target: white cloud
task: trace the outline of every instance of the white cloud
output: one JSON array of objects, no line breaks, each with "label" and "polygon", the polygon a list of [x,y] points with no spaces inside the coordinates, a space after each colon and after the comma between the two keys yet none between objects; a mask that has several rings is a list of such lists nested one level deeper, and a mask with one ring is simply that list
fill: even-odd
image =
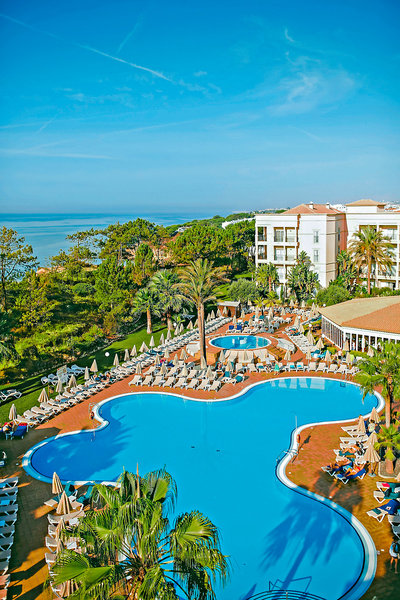
[{"label": "white cloud", "polygon": [[196,77],[202,77],[207,75],[207,72],[202,70],[200,70],[192,74]]},{"label": "white cloud", "polygon": [[295,40],[290,36],[288,32],[288,28],[285,28],[284,31],[284,35],[285,39],[291,43],[295,43]]}]

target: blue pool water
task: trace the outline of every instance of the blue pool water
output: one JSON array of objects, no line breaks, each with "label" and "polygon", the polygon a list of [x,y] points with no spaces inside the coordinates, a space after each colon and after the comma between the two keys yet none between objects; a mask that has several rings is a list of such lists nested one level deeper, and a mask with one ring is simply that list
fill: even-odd
[{"label": "blue pool water", "polygon": [[225,349],[246,350],[262,348],[266,347],[270,343],[268,339],[261,337],[250,335],[229,335],[215,338],[209,341],[211,344],[217,347]]},{"label": "blue pool water", "polygon": [[99,414],[109,423],[95,433],[88,431],[49,439],[29,453],[31,463],[24,467],[36,477],[50,481],[54,470],[62,480],[115,480],[123,468],[135,471],[137,462],[142,473],[165,466],[176,479],[179,493],[177,512],[196,509],[205,513],[220,528],[223,551],[230,556],[232,571],[230,582],[216,593],[218,600],[245,600],[251,595],[268,589],[270,581],[280,588],[307,591],[331,600],[336,600],[352,586],[361,573],[364,557],[362,543],[354,529],[343,517],[326,505],[290,490],[277,479],[275,472],[277,456],[290,445],[290,439],[296,416],[298,425],[314,422],[348,419],[369,413],[378,403],[376,396],[368,396],[363,404],[359,387],[330,379],[316,378],[287,378],[273,380],[252,387],[236,398],[219,402],[194,401],[174,395],[155,393],[138,393],[118,397],[99,406]]}]

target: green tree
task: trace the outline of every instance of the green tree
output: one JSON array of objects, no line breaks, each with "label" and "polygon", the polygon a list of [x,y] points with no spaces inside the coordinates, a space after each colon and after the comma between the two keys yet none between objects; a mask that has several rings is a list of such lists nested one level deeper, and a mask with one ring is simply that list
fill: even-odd
[{"label": "green tree", "polygon": [[96,270],[95,275],[95,290],[96,288],[95,298],[100,304],[103,310],[119,308],[127,301],[130,295],[129,293],[133,286],[133,284],[126,275],[123,264],[120,264],[117,256],[111,256],[102,261]]},{"label": "green tree", "polygon": [[155,295],[150,289],[146,288],[141,288],[136,294],[133,301],[133,308],[135,312],[145,313],[147,318],[147,333],[150,334],[152,333],[152,312],[158,312],[157,307],[157,300]]},{"label": "green tree", "polygon": [[154,274],[149,283],[149,288],[157,298],[157,302],[158,308],[161,314],[165,315],[168,328],[172,329],[172,314],[180,311],[182,304],[182,298],[177,292],[177,286],[178,278],[174,272],[166,270],[160,270]]},{"label": "green tree", "polygon": [[390,425],[389,427],[381,427],[381,428],[378,434],[378,441],[375,445],[375,449],[378,450],[384,449],[385,451],[384,455],[386,466],[386,472],[391,475],[394,471],[394,461],[396,457],[396,453],[400,451],[400,433],[394,425]]},{"label": "green tree", "polygon": [[0,307],[0,359],[10,360],[19,356],[15,348],[14,342],[13,338],[11,334],[11,324],[9,314],[4,311]]},{"label": "green tree", "polygon": [[214,268],[210,262],[206,259],[198,259],[180,272],[180,282],[178,286],[183,297],[190,301],[196,306],[200,341],[200,354],[206,361],[205,328],[205,323],[204,304],[208,301],[215,300],[214,291],[218,283],[223,279],[221,269]]},{"label": "green tree", "polygon": [[239,279],[238,281],[234,281],[229,287],[228,292],[229,298],[234,301],[238,301],[242,303],[250,301],[253,302],[259,298],[260,294],[255,282],[244,279]]},{"label": "green tree", "polygon": [[119,262],[130,260],[141,243],[146,242],[150,242],[154,237],[157,227],[156,225],[144,219],[139,218],[123,224],[118,223],[110,226],[101,232],[103,236],[103,240],[100,244],[101,247],[100,258],[105,258],[111,256],[116,256]]},{"label": "green tree", "polygon": [[218,229],[213,226],[207,226],[203,224],[196,224],[187,229],[170,242],[169,247],[175,262],[179,264],[186,264],[201,258],[211,258],[215,261],[221,254],[222,245],[221,243],[223,234],[222,229]]},{"label": "green tree", "polygon": [[219,577],[224,583],[228,570],[227,558],[221,552],[217,528],[208,518],[198,511],[183,513],[170,522],[170,513],[174,509],[176,500],[176,485],[171,476],[164,471],[150,473],[142,478],[126,472],[120,477],[120,489],[112,489],[103,485],[95,485],[94,504],[97,510],[91,509],[77,527],[63,531],[63,539],[78,538],[82,553],[63,549],[58,555],[53,570],[53,584],[58,585],[70,580],[77,584],[78,590],[73,596],[78,599],[108,600],[112,598],[136,600],[177,600],[183,594],[188,598],[211,600],[215,598],[214,583]]},{"label": "green tree", "polygon": [[279,284],[279,279],[278,272],[276,266],[272,263],[267,263],[259,266],[256,272],[256,280],[259,285],[264,289],[268,288],[268,292],[270,293],[274,290],[276,285]]},{"label": "green tree", "polygon": [[348,248],[356,266],[360,269],[366,268],[367,272],[367,293],[371,294],[371,277],[372,267],[375,266],[377,276],[379,269],[390,270],[394,263],[393,256],[393,247],[389,239],[384,236],[382,231],[372,226],[367,226],[354,233],[354,237],[349,243]]},{"label": "green tree", "polygon": [[22,290],[18,306],[21,311],[21,323],[25,326],[30,329],[48,324],[53,314],[54,309],[57,303],[48,299],[47,294],[48,282],[46,276],[38,276],[34,271],[30,271],[25,277],[21,284]]},{"label": "green tree", "polygon": [[385,424],[388,429],[391,423],[391,411],[394,400],[399,398],[400,394],[400,344],[392,343],[389,342],[384,344],[380,352],[374,352],[374,356],[365,358],[358,364],[360,370],[355,377],[355,381],[360,384],[363,394],[363,399],[368,394],[373,392],[378,387],[382,388],[381,392],[385,402]]},{"label": "green tree", "polygon": [[17,231],[3,226],[0,230],[0,267],[1,303],[2,307],[6,310],[8,309],[8,291],[11,283],[18,280],[28,271],[34,268],[37,264],[36,258],[33,254],[31,245],[26,245],[24,237],[18,237]]},{"label": "green tree", "polygon": [[297,300],[299,302],[308,300],[315,295],[315,292],[319,286],[318,275],[317,273],[311,270],[311,263],[310,259],[306,253],[303,251],[299,253],[295,266],[289,271],[287,281],[288,287]]},{"label": "green tree", "polygon": [[135,282],[140,285],[151,276],[154,272],[155,268],[155,264],[153,251],[150,246],[146,243],[141,243],[138,247],[135,253],[134,264],[134,274]]},{"label": "green tree", "polygon": [[350,299],[351,295],[346,288],[341,286],[336,283],[332,283],[326,288],[319,290],[316,297],[317,304],[320,305],[330,306]]}]

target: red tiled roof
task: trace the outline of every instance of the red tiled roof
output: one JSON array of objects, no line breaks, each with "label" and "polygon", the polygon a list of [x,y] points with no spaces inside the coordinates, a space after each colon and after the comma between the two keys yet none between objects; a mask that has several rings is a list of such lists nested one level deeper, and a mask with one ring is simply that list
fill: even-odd
[{"label": "red tiled roof", "polygon": [[328,307],[319,309],[321,314],[338,325],[344,327],[356,328],[371,331],[378,331],[388,333],[400,334],[400,296],[389,296],[391,297],[369,298],[365,298],[355,299]]},{"label": "red tiled roof", "polygon": [[342,212],[325,204],[315,204],[309,203],[311,204],[301,204],[297,206],[283,212],[284,215],[289,214],[343,214]]},{"label": "red tiled roof", "polygon": [[347,204],[346,206],[383,206],[387,203],[383,202],[375,201],[371,199],[361,199]]}]

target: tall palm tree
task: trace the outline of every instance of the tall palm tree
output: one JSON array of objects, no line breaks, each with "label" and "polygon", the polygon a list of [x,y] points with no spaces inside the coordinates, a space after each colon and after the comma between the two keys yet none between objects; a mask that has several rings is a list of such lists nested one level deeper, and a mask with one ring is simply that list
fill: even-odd
[{"label": "tall palm tree", "polygon": [[81,553],[64,549],[58,554],[52,577],[55,586],[72,580],[79,589],[68,597],[78,600],[107,600],[111,598],[131,600],[177,600],[179,596],[209,600],[215,599],[214,584],[219,577],[224,583],[228,570],[227,558],[221,553],[217,528],[207,517],[197,511],[181,514],[170,523],[169,514],[176,504],[176,486],[171,476],[164,471],[150,473],[142,478],[131,473],[122,473],[120,489],[112,489],[101,484],[95,486],[93,505],[79,525],[62,533],[64,541],[71,537],[78,538]]},{"label": "tall palm tree", "polygon": [[268,263],[260,265],[256,272],[256,281],[263,287],[268,287],[268,292],[271,293],[276,284],[279,284],[279,279],[278,272],[276,266],[272,263]]},{"label": "tall palm tree", "polygon": [[383,235],[383,232],[372,226],[366,226],[355,233],[353,238],[349,244],[348,248],[356,266],[359,268],[367,267],[367,290],[369,295],[371,292],[371,274],[373,265],[375,265],[376,275],[379,269],[391,269],[394,264],[392,246],[389,239]]},{"label": "tall palm tree", "polygon": [[172,329],[172,313],[177,312],[181,309],[182,301],[180,297],[176,292],[176,286],[178,279],[174,272],[166,270],[160,270],[154,274],[149,283],[149,289],[153,291],[158,297],[160,310],[166,317],[168,329]]},{"label": "tall palm tree", "polygon": [[150,334],[152,333],[152,313],[158,313],[156,297],[150,289],[146,288],[143,288],[138,291],[133,300],[133,307],[134,311],[141,313],[146,313],[147,319],[147,333]]},{"label": "tall palm tree", "polygon": [[396,452],[400,451],[400,433],[394,425],[390,425],[389,427],[382,427],[378,434],[378,441],[375,445],[375,450],[385,449],[385,455],[384,455],[386,466],[386,472],[390,474],[394,472],[394,461],[396,457]]},{"label": "tall palm tree", "polygon": [[208,259],[198,259],[180,272],[180,282],[177,286],[182,296],[191,302],[196,305],[200,342],[200,356],[206,360],[205,327],[204,302],[216,299],[213,293],[216,286],[223,278],[221,268],[214,268]]},{"label": "tall palm tree", "polygon": [[355,377],[355,381],[360,384],[363,394],[363,399],[368,393],[373,393],[376,387],[381,387],[383,396],[385,401],[385,424],[387,429],[391,423],[391,410],[393,401],[400,397],[400,345],[395,343],[388,343],[384,344],[380,352],[374,352],[374,356],[364,358],[358,365],[360,370]]}]

